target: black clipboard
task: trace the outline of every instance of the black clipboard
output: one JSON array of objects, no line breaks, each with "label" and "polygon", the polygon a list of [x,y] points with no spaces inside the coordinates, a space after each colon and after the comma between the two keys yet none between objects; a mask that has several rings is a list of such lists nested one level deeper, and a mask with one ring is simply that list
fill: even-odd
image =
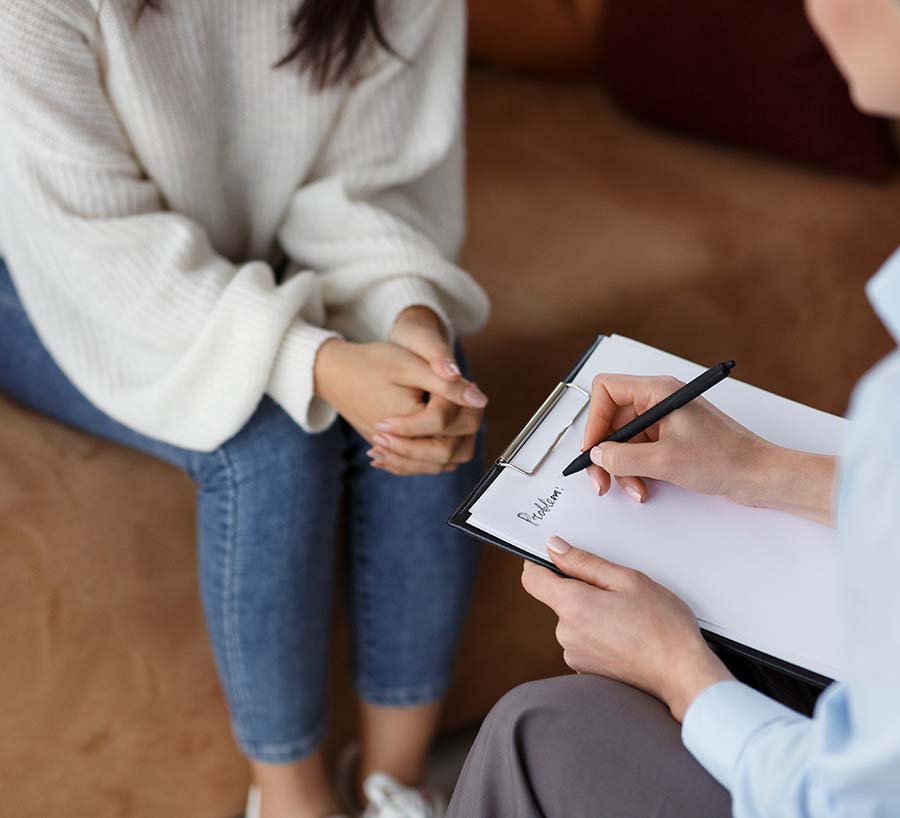
[{"label": "black clipboard", "polygon": [[[449,525],[475,538],[563,575],[554,564],[469,524],[471,508],[499,475],[507,468],[522,469],[512,464],[514,457],[535,430],[549,414],[561,396],[569,388],[579,389],[572,382],[600,343],[609,336],[599,335],[582,355],[520,432],[501,454],[449,519]],[[703,629],[700,630],[708,642],[765,667],[773,669],[814,686],[823,689],[834,681],[830,678]],[[568,426],[565,426],[552,442],[545,455],[551,451]],[[534,467],[531,473],[541,467],[542,459]]]}]

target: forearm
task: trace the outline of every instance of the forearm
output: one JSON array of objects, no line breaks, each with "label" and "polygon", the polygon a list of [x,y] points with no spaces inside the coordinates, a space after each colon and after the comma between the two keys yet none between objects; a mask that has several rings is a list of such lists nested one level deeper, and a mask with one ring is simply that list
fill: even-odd
[{"label": "forearm", "polygon": [[837,462],[837,457],[797,451],[765,443],[747,466],[747,478],[745,487],[734,499],[745,505],[782,510],[828,526],[833,526],[833,493]]}]

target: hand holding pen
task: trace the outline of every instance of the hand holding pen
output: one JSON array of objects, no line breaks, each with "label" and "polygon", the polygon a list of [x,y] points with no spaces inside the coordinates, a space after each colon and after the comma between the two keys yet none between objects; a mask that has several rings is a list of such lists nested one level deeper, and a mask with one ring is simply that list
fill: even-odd
[{"label": "hand holding pen", "polygon": [[607,494],[613,476],[630,497],[641,503],[650,497],[644,478],[664,481],[698,493],[723,496],[742,505],[785,511],[828,526],[833,525],[833,503],[836,457],[786,449],[759,437],[700,396],[644,430],[625,443],[605,440],[612,430],[620,430],[682,387],[675,378],[619,375],[598,375],[594,380],[584,443],[592,462],[586,470],[598,495]]},{"label": "hand holding pen", "polygon": [[565,470],[569,475],[586,467],[597,493],[603,496],[610,487],[610,475],[615,476],[630,496],[642,503],[649,495],[643,477],[662,480],[705,493],[724,494],[740,481],[735,473],[735,459],[751,458],[768,444],[698,396],[726,377],[733,366],[733,361],[712,368],[686,386],[674,378],[619,375],[599,375],[593,380],[591,400],[584,438],[584,452]]}]

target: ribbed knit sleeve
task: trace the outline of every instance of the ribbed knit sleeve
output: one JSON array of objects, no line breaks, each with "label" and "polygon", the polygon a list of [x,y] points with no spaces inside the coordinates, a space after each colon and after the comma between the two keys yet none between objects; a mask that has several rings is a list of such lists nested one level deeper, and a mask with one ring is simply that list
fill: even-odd
[{"label": "ribbed knit sleeve", "polygon": [[335,334],[322,328],[325,316],[319,285],[313,273],[300,273],[279,285],[266,263],[233,264],[215,252],[201,226],[167,208],[158,187],[144,174],[103,88],[100,50],[94,43],[98,18],[89,3],[72,0],[4,0],[0,12],[0,217],[4,253],[29,314],[49,352],[73,383],[105,413],[146,435],[189,449],[212,450],[240,430],[267,391],[305,428],[316,431],[333,421],[334,411],[313,398],[313,364],[320,344]]},{"label": "ribbed knit sleeve", "polygon": [[466,333],[480,329],[490,312],[487,297],[473,279],[454,264],[463,239],[465,223],[462,131],[465,48],[465,0],[396,0],[385,5],[387,35],[396,55],[379,52],[375,63],[349,91],[337,124],[308,184],[296,192],[280,232],[281,243],[296,262],[324,273],[323,293],[335,327],[352,339],[366,341],[384,338],[399,313],[411,305],[429,306],[443,318],[451,332]]}]

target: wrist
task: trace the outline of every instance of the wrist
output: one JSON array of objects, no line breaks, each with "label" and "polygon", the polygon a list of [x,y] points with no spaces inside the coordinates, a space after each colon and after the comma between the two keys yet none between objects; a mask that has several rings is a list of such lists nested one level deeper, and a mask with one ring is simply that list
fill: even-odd
[{"label": "wrist", "polygon": [[788,461],[789,450],[761,439],[755,439],[741,456],[739,460],[738,478],[735,491],[731,495],[731,499],[743,505],[760,508],[771,508],[778,500],[782,490],[785,472],[789,467]]},{"label": "wrist", "polygon": [[761,441],[761,445],[755,458],[749,458],[747,465],[747,489],[742,496],[734,497],[737,501],[749,506],[774,509],[796,514],[827,525],[832,525],[832,500],[836,463],[836,458],[829,456],[797,451]]},{"label": "wrist", "polygon": [[410,324],[431,329],[444,336],[444,325],[440,317],[430,308],[425,306],[417,305],[406,308],[395,318],[394,327],[403,324]]},{"label": "wrist", "polygon": [[672,663],[668,669],[665,686],[660,697],[668,707],[674,719],[681,724],[689,707],[698,696],[709,687],[719,682],[735,679],[732,674],[698,634],[697,641],[686,650],[681,651],[676,662]]},{"label": "wrist", "polygon": [[332,338],[323,343],[316,356],[314,367],[314,394],[334,407],[334,385],[344,378],[344,363],[347,359],[347,355],[355,345],[341,338]]}]

